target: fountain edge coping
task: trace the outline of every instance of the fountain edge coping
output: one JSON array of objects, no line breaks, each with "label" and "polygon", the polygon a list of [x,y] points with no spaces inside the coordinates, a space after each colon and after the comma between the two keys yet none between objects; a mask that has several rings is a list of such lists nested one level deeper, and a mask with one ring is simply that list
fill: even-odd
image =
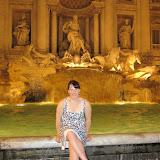
[{"label": "fountain edge coping", "polygon": [[[90,135],[92,136],[92,140],[89,142],[87,142],[87,146],[95,146],[114,145],[120,145],[139,144],[160,143],[160,132],[156,132],[152,133],[133,133],[125,134],[127,133],[113,134],[100,134]],[[0,138],[0,150],[19,149],[24,149],[43,148],[50,148],[61,147],[61,143],[57,143],[55,140],[55,136],[43,136],[41,137],[22,137]]]}]

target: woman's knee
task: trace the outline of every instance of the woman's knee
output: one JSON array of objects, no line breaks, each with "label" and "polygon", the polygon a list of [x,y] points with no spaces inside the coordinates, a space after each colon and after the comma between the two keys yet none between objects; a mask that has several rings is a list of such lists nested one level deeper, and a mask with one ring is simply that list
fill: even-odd
[{"label": "woman's knee", "polygon": [[70,138],[72,138],[76,137],[76,135],[73,131],[69,131],[66,136],[67,136],[68,140]]}]

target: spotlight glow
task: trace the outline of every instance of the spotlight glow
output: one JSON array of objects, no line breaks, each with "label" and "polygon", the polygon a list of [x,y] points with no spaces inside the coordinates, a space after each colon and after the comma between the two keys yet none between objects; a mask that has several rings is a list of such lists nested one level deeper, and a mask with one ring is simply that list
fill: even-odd
[{"label": "spotlight glow", "polygon": [[24,104],[17,104],[17,106],[24,106]]}]

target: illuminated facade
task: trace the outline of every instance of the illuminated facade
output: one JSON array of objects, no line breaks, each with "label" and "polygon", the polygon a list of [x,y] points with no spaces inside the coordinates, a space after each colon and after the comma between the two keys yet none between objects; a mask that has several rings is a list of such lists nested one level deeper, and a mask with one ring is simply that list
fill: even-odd
[{"label": "illuminated facade", "polygon": [[73,15],[78,15],[81,32],[82,36],[89,45],[90,45],[93,55],[105,55],[113,48],[120,46],[119,36],[118,33],[120,28],[124,23],[127,18],[129,21],[129,23],[132,27],[134,24],[134,30],[131,36],[131,49],[138,49],[142,55],[148,54],[153,57],[154,64],[158,64],[160,53],[160,6],[160,0],[99,0],[95,1],[89,0],[78,0],[80,1],[65,0],[1,0],[0,5],[1,9],[0,20],[1,20],[0,27],[0,46],[1,54],[13,55],[17,54],[23,47],[15,47],[17,44],[16,39],[13,33],[18,22],[21,19],[22,15],[26,15],[26,20],[30,28],[29,38],[29,42],[35,46],[38,51],[45,52],[51,52],[56,55],[59,51],[60,43],[67,37],[62,31],[62,26],[66,21],[71,19]]}]

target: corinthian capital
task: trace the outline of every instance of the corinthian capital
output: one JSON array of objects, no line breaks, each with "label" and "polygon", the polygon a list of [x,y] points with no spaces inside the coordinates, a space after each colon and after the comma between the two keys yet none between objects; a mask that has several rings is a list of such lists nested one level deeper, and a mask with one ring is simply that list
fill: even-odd
[{"label": "corinthian capital", "polygon": [[54,13],[58,13],[59,11],[58,7],[56,6],[50,6],[48,7],[51,12]]},{"label": "corinthian capital", "polygon": [[94,14],[101,14],[102,10],[101,8],[94,8],[93,11]]},{"label": "corinthian capital", "polygon": [[96,14],[101,14],[102,10],[104,7],[104,2],[94,1],[92,1],[93,13]]}]

